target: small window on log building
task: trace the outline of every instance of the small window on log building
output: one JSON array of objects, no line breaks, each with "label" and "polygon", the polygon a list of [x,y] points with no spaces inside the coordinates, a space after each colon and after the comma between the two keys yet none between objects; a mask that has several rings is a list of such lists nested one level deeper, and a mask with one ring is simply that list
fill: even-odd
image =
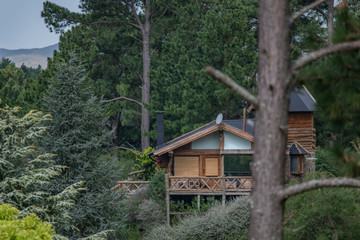
[{"label": "small window on log building", "polygon": [[290,172],[293,174],[300,174],[304,173],[304,155],[290,155]]}]

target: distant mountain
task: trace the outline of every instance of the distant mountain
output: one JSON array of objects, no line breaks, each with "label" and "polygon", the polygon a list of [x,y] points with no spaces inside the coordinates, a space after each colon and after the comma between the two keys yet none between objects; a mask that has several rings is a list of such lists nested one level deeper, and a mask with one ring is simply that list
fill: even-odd
[{"label": "distant mountain", "polygon": [[17,67],[19,67],[23,64],[28,67],[30,67],[37,68],[39,64],[44,70],[47,66],[47,58],[53,56],[53,52],[54,50],[58,50],[58,44],[55,44],[50,46],[42,48],[24,49],[10,50],[2,48],[0,48],[0,58],[4,57],[9,59],[13,62],[14,62]]}]

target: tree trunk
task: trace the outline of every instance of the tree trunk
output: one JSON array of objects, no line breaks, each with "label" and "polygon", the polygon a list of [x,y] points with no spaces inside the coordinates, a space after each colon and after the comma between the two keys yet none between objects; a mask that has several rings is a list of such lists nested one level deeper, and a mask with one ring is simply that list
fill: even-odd
[{"label": "tree trunk", "polygon": [[278,0],[261,0],[259,4],[260,9],[259,26],[259,69],[258,94],[259,106],[256,113],[255,134],[255,148],[254,159],[252,165],[253,178],[255,182],[250,201],[251,214],[250,215],[250,239],[282,239],[283,210],[284,200],[276,194],[284,188],[284,168],[287,128],[289,97],[291,91],[290,80],[291,74],[289,41],[289,18],[288,1]]},{"label": "tree trunk", "polygon": [[145,19],[145,23],[141,29],[143,41],[143,48],[142,52],[143,62],[142,90],[142,100],[143,104],[141,108],[142,110],[141,134],[141,143],[142,151],[150,146],[150,138],[146,134],[150,129],[150,114],[148,109],[146,105],[150,103],[150,87],[151,87],[149,74],[150,70],[151,57],[150,48],[150,37],[151,19],[151,15],[150,0],[146,0]]}]

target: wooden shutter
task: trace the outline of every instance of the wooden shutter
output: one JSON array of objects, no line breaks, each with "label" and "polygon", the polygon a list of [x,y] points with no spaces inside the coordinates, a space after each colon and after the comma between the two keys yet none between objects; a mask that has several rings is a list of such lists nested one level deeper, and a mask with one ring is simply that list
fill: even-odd
[{"label": "wooden shutter", "polygon": [[189,157],[185,157],[175,156],[174,159],[174,175],[177,176],[199,176],[199,157],[192,157],[194,156]]},{"label": "wooden shutter", "polygon": [[219,166],[218,159],[217,157],[209,157],[205,158],[205,176],[218,176],[218,170]]}]

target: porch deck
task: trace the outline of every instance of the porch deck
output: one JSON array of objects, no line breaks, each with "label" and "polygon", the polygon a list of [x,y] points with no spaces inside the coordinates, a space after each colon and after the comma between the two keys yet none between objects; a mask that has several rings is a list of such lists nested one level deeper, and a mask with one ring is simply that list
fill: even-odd
[{"label": "porch deck", "polygon": [[[193,177],[183,176],[170,176],[166,173],[165,180],[166,186],[166,190],[169,195],[241,195],[246,195],[250,193],[252,188],[252,176],[237,176],[211,177],[197,176]],[[119,181],[117,185],[113,189],[117,189],[121,191],[126,192],[130,194],[134,194],[149,183],[149,181],[127,180],[125,181]]]},{"label": "porch deck", "polygon": [[210,177],[198,176],[194,177],[170,176],[166,176],[167,189],[170,195],[231,195],[248,194],[251,192],[252,184],[252,176],[245,176],[237,177],[239,176],[216,177]]}]

